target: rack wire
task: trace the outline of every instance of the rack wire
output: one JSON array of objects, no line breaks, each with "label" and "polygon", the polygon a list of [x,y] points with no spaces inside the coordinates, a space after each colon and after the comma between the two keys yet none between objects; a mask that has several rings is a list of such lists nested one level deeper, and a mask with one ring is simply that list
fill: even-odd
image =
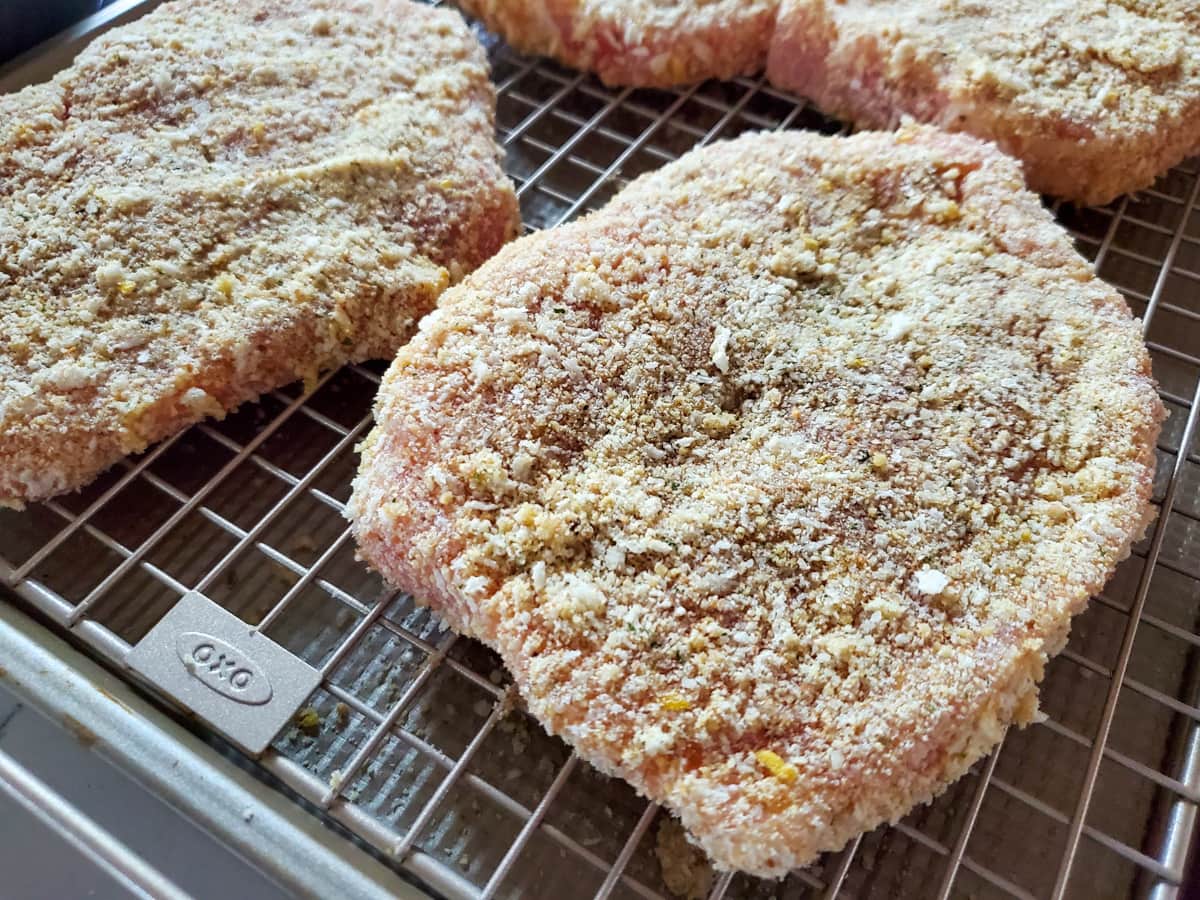
[{"label": "rack wire", "polygon": [[[1041,695],[1045,722],[1007,735],[1001,747],[935,801],[777,883],[715,872],[682,842],[670,817],[619,781],[602,777],[522,712],[499,660],[485,648],[444,630],[437,618],[357,564],[342,510],[383,365],[350,366],[326,375],[309,390],[283,388],[217,422],[206,422],[118,466],[83,491],[20,512],[0,512],[0,581],[104,660],[119,667],[125,653],[190,588],[204,593],[319,669],[323,683],[309,702],[314,717],[278,736],[259,765],[395,865],[447,897],[592,896],[597,898],[1012,897],[1174,896],[1182,881],[1200,793],[1200,463],[1196,435],[1200,388],[1200,173],[1194,160],[1165,175],[1153,188],[1100,209],[1054,208],[1103,277],[1123,291],[1143,325],[1170,418],[1160,441],[1155,526],[1074,626],[1068,647],[1049,665]],[[591,77],[519,55],[481,30],[498,90],[498,133],[529,230],[548,227],[599,207],[631,179],[705,143],[754,129],[807,128],[834,134],[843,128],[757,78],[707,83],[683,90],[608,90]]]}]

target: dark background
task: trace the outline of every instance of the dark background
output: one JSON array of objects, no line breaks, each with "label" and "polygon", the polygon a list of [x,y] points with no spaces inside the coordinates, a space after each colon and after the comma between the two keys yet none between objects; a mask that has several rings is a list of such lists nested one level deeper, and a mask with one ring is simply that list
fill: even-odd
[{"label": "dark background", "polygon": [[62,29],[107,5],[112,0],[0,0],[0,63],[6,62],[25,50],[50,37]]}]

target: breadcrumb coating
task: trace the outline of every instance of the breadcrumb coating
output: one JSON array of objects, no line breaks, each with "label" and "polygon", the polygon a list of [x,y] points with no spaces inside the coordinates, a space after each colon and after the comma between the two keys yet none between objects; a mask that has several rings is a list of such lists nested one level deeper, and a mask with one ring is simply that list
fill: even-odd
[{"label": "breadcrumb coating", "polygon": [[1200,147],[1200,5],[1188,0],[945,0],[782,0],[767,67],[772,84],[812,98],[825,112],[869,128],[892,127],[904,116],[992,140],[1023,161],[1031,188],[1084,204],[1104,204],[1120,194],[1149,186],[1157,176]]},{"label": "breadcrumb coating", "polygon": [[512,0],[459,0],[461,6],[522,52],[550,56],[567,65],[596,73],[606,84],[663,87],[754,73],[765,67],[773,85],[811,98],[824,112],[865,128],[894,128],[906,117],[991,140],[1022,161],[1031,188],[1083,204],[1103,204],[1126,192],[1142,188],[1200,147],[1200,7],[1185,0],[936,0]]},{"label": "breadcrumb coating", "polygon": [[512,186],[501,170],[493,133],[494,98],[484,55],[459,15],[400,0],[205,0],[164,4],[145,18],[101,36],[52,81],[0,98],[0,504],[17,505],[81,486],[116,460],[207,416],[216,416],[270,389],[343,362],[393,354],[445,288],[488,257],[517,230],[518,214]]},{"label": "breadcrumb coating", "polygon": [[522,53],[546,55],[572,67],[596,73],[605,84],[662,87],[685,84],[712,78],[728,78],[756,73],[764,67],[779,0],[458,0],[458,4]]},{"label": "breadcrumb coating", "polygon": [[696,151],[632,184],[599,213],[516,241],[440,300],[386,375],[349,508],[362,556],[390,580],[431,604],[454,627],[499,651],[533,714],[589,761],[671,808],[719,867],[775,877],[934,796],[995,744],[1007,726],[1036,718],[1036,683],[1079,612],[1148,524],[1155,443],[1163,415],[1137,325],[1119,294],[1096,278],[1007,157],[987,143],[919,126],[842,138],[799,133],[756,134]]}]

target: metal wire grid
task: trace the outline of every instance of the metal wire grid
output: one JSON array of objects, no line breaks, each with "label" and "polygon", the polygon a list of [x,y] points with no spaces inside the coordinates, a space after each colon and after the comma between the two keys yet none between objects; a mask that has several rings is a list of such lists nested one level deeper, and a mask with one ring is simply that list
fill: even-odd
[{"label": "metal wire grid", "polygon": [[[1151,190],[1099,210],[1058,209],[1084,251],[1143,317],[1164,399],[1173,414],[1161,440],[1156,526],[1075,626],[1067,649],[1050,665],[1042,693],[1046,722],[1009,735],[1000,749],[933,803],[776,884],[712,873],[700,858],[668,850],[672,824],[622,783],[601,777],[517,709],[505,674],[489,651],[442,630],[437,620],[357,565],[342,511],[381,367],[356,365],[327,375],[307,392],[293,385],[217,423],[204,423],[117,467],[85,491],[20,513],[0,513],[0,580],[114,664],[188,588],[200,590],[320,669],[324,681],[310,702],[320,725],[281,734],[260,764],[393,861],[447,896],[744,897],[860,896],[953,897],[1171,896],[1179,885],[1200,794],[1200,463],[1196,439],[1200,365],[1200,179],[1194,162],[1177,168]],[[520,56],[486,34],[499,92],[499,133],[529,229],[549,226],[601,205],[634,175],[657,167],[695,146],[749,129],[799,127],[838,132],[839,126],[757,80],[711,83],[680,91],[607,90],[588,77]]]}]

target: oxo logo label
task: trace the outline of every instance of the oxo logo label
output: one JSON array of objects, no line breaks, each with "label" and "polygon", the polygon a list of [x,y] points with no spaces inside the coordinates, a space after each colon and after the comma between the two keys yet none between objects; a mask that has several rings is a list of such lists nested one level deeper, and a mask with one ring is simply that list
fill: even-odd
[{"label": "oxo logo label", "polygon": [[271,699],[273,691],[265,672],[245,654],[220,639],[201,632],[186,632],[179,635],[176,642],[176,652],[189,674],[212,690],[236,702],[248,705],[263,705]]}]

